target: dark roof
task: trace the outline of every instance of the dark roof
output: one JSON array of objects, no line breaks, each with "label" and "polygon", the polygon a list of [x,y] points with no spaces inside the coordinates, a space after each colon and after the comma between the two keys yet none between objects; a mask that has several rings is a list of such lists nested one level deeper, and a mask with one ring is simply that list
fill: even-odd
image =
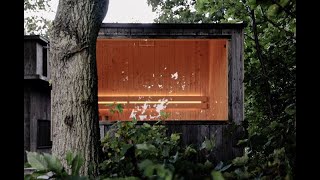
[{"label": "dark roof", "polygon": [[49,40],[46,38],[42,36],[38,35],[24,35],[24,40],[34,40],[40,42],[38,43],[47,44],[49,43]]},{"label": "dark roof", "polygon": [[242,29],[248,24],[244,22],[240,22],[242,23],[201,23],[197,24],[177,23],[102,23],[101,28],[154,28],[169,29],[173,28],[174,29],[192,29],[196,28],[201,29]]}]

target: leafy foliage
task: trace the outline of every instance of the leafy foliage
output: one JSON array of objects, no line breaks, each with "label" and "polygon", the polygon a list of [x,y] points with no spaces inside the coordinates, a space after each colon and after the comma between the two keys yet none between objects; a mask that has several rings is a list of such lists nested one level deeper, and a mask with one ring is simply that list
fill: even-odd
[{"label": "leafy foliage", "polygon": [[215,142],[212,137],[205,140],[201,148],[196,149],[191,146],[181,147],[180,142],[180,135],[176,133],[170,134],[167,133],[167,128],[159,121],[152,125],[145,123],[141,125],[135,120],[127,122],[116,122],[106,134],[102,142],[104,156],[103,157],[104,161],[100,165],[100,170],[101,178],[114,178],[137,177],[143,179],[181,179],[185,178],[190,179],[198,177],[209,178],[211,177],[210,172],[214,170],[219,171],[223,171],[229,168],[232,165],[224,166],[222,162],[216,167],[208,160],[202,161],[196,158],[197,153],[208,154],[215,148]]},{"label": "leafy foliage", "polygon": [[45,18],[38,13],[47,13],[52,11],[49,2],[51,1],[49,0],[24,0],[24,10],[25,14],[24,21],[24,33],[27,34],[37,34],[42,35],[46,37],[48,37],[48,30],[51,26],[51,21]]},{"label": "leafy foliage", "polygon": [[86,180],[89,178],[82,176],[82,178],[79,174],[80,167],[82,166],[84,161],[82,157],[78,155],[73,154],[70,152],[67,153],[66,160],[70,170],[71,170],[71,173],[69,174],[58,158],[47,153],[40,154],[35,152],[27,152],[27,156],[28,164],[36,170],[33,173],[25,175],[24,179],[29,180],[38,179],[42,177],[47,179],[51,179],[80,180]]},{"label": "leafy foliage", "polygon": [[[116,123],[112,129],[108,132],[102,143],[104,160],[100,165],[102,178],[111,179],[134,179],[138,178],[161,179],[176,179],[201,177],[205,178],[222,179],[291,179],[295,177],[296,109],[296,51],[296,0],[244,0],[240,1],[224,0],[148,0],[148,2],[159,15],[155,22],[168,23],[210,23],[214,22],[231,23],[244,21],[249,23],[244,30],[245,40],[244,44],[245,88],[245,120],[244,125],[248,133],[246,139],[239,141],[238,145],[242,145],[245,149],[243,156],[233,159],[232,163],[225,166],[221,162],[214,167],[210,161],[200,162],[196,160],[197,153],[210,152],[214,147],[214,138],[206,139],[199,150],[191,146],[179,147],[180,134],[174,134],[167,136],[166,128],[162,126],[160,121],[154,125],[146,124],[138,125],[136,121]],[[60,172],[59,165],[50,168],[45,157],[35,156],[36,160],[32,160],[29,164],[39,168],[38,174],[49,169]],[[114,107],[116,113],[122,111],[121,107]],[[167,118],[166,113],[161,116]]]},{"label": "leafy foliage", "polygon": [[[250,149],[250,155],[246,154],[243,157],[235,159],[234,163],[241,163],[241,169],[233,169],[233,173],[242,178],[260,178],[264,177],[273,178],[283,178],[294,177],[296,155],[295,155],[296,119],[296,17],[296,0],[266,0],[262,1],[254,0],[235,1],[231,0],[193,0],[189,1],[181,0],[148,0],[154,11],[158,11],[158,17],[154,22],[171,23],[179,22],[190,23],[208,22],[212,23],[219,22],[224,23],[245,22],[249,23],[244,30],[245,40],[244,58],[245,76],[245,121],[243,124],[248,132],[247,138],[238,143]],[[280,156],[277,153],[281,154],[282,161],[287,163],[278,163],[277,159]]]},{"label": "leafy foliage", "polygon": [[111,114],[118,113],[122,113],[123,112],[123,108],[124,108],[122,104],[118,104],[114,103],[112,104],[107,104],[106,106],[110,107],[110,112]]},{"label": "leafy foliage", "polygon": [[137,177],[139,169],[138,164],[140,159],[147,159],[150,161],[155,161],[162,159],[168,161],[173,154],[169,154],[177,147],[178,135],[173,134],[171,138],[168,138],[165,134],[165,127],[156,125],[152,126],[146,123],[136,128],[136,120],[131,122],[118,122],[114,124],[110,131],[107,132],[105,137],[102,142],[103,148],[105,155],[106,160],[100,165],[103,174],[109,177],[117,176],[120,177],[136,175]]}]

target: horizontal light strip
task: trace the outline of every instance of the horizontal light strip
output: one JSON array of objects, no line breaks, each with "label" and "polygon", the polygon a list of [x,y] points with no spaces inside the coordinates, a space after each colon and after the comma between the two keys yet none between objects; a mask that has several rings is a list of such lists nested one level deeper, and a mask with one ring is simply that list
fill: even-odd
[{"label": "horizontal light strip", "polygon": [[[203,102],[199,101],[169,101],[165,103],[164,104],[168,103],[166,104],[200,104]],[[146,104],[144,103],[149,104],[160,104],[164,102],[154,101],[129,101],[130,104]]]},{"label": "horizontal light strip", "polygon": [[[194,108],[198,109],[199,108],[204,109],[208,109],[208,103],[175,103],[177,104],[171,103],[173,104],[166,104],[166,108],[170,108],[168,109],[175,108],[184,108],[182,109],[189,108],[194,109]],[[139,104],[126,104],[125,107],[127,109],[132,109],[137,108],[135,107]],[[106,109],[110,109],[111,107],[106,106],[106,104],[99,104],[99,110]],[[150,107],[150,109],[154,109],[154,107]]]},{"label": "horizontal light strip", "polygon": [[208,101],[208,97],[206,96],[148,96],[144,95],[146,96],[105,96],[101,97],[101,96],[98,97],[98,101],[117,101],[115,102],[122,101],[157,101],[160,99],[166,99],[170,101],[199,101],[206,102]]},{"label": "horizontal light strip", "polygon": [[112,103],[119,104],[126,104],[129,102],[125,101],[99,101],[98,104],[114,104]]},{"label": "horizontal light strip", "polygon": [[[124,101],[99,101],[98,104],[114,104],[112,103],[119,104],[160,104],[164,102],[154,101],[128,101],[130,102]],[[200,104],[203,102],[199,101],[169,101],[164,104]]]}]

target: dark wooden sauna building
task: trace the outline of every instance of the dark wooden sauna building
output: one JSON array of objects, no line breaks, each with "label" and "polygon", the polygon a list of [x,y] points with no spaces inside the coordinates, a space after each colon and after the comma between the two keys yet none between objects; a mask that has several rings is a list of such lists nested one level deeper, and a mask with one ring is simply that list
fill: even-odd
[{"label": "dark wooden sauna building", "polygon": [[[169,114],[166,121],[169,131],[182,133],[182,140],[184,144],[192,144],[200,145],[206,137],[210,139],[213,135],[216,139],[216,149],[214,153],[218,160],[226,160],[241,154],[241,149],[236,146],[237,142],[241,135],[242,130],[233,128],[235,124],[241,124],[243,117],[243,33],[244,23],[237,24],[102,24],[97,41],[98,92],[99,100],[99,109],[101,124],[105,124],[105,130],[116,120],[127,121],[133,117],[142,122],[151,122],[159,118],[160,110]],[[107,103],[118,103],[123,104],[124,110],[122,114],[110,113]]]}]

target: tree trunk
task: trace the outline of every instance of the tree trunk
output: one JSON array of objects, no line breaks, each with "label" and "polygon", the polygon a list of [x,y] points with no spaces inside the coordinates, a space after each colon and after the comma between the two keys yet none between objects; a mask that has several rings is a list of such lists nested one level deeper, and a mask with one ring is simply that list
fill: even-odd
[{"label": "tree trunk", "polygon": [[[65,159],[67,151],[81,154],[84,159],[84,164],[79,173],[85,175],[91,174],[96,177],[98,173],[98,167],[100,147],[100,139],[98,119],[97,86],[96,47],[96,40],[102,21],[106,14],[109,0],[60,0],[55,18],[50,35],[50,47],[52,87],[51,105],[52,115],[52,139],[53,143],[52,150],[53,155],[55,155],[66,165]],[[88,172],[91,165],[92,171]]]}]

